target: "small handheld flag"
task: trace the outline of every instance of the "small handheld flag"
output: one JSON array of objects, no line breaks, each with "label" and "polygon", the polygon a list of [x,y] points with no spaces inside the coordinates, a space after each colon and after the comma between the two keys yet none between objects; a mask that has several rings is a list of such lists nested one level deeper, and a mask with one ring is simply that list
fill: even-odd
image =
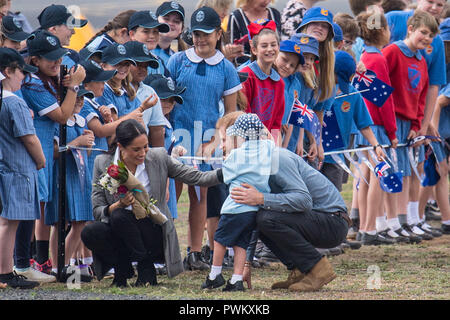
[{"label": "small handheld flag", "polygon": [[382,107],[386,101],[393,92],[394,88],[377,78],[375,72],[368,70],[363,73],[356,72],[356,73],[352,81],[352,86],[359,91],[363,97],[377,106]]}]

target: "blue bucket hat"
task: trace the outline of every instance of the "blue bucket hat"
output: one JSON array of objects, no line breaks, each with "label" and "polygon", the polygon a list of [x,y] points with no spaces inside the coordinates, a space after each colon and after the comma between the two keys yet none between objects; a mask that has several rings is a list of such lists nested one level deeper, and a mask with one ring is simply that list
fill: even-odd
[{"label": "blue bucket hat", "polygon": [[450,18],[446,18],[440,25],[440,35],[443,41],[450,41]]},{"label": "blue bucket hat", "polygon": [[374,172],[379,181],[381,189],[386,192],[391,193],[397,193],[402,191],[402,174],[399,172],[394,172],[391,166],[385,162],[381,162],[374,167]]},{"label": "blue bucket hat", "polygon": [[333,14],[328,10],[324,8],[320,7],[314,7],[306,11],[301,24],[298,28],[297,30],[299,30],[308,24],[314,22],[325,22],[329,24],[330,26],[330,30],[333,34],[333,38],[334,36],[333,19]]},{"label": "blue bucket hat", "polygon": [[344,40],[342,28],[336,23],[333,22],[334,40],[335,42],[339,42]]},{"label": "blue bucket hat", "polygon": [[350,90],[351,77],[355,74],[356,70],[356,64],[354,58],[348,53],[344,51],[335,51],[335,73],[337,77],[338,81],[339,88],[343,93],[348,94]]},{"label": "blue bucket hat", "polygon": [[280,51],[287,52],[289,52],[297,54],[299,58],[299,62],[302,66],[305,62],[304,56],[303,56],[301,47],[299,42],[294,41],[290,40],[285,40],[280,43]]},{"label": "blue bucket hat", "polygon": [[260,137],[264,129],[264,125],[256,114],[251,113],[247,113],[242,115],[238,117],[234,124],[228,128],[227,127],[226,134],[228,136],[238,136],[243,138],[246,140],[258,140]]},{"label": "blue bucket hat", "polygon": [[310,53],[316,55],[317,59],[318,60],[320,56],[319,51],[319,42],[313,37],[309,35],[301,33],[296,33],[289,39],[292,41],[296,42],[300,47],[302,54],[306,53]]}]

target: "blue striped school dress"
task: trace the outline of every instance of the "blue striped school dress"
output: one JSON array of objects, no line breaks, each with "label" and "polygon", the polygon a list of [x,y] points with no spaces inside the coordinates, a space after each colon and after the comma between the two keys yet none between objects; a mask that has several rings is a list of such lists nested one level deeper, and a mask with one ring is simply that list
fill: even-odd
[{"label": "blue striped school dress", "polygon": [[27,151],[20,139],[23,136],[35,134],[35,130],[29,109],[25,102],[20,98],[8,91],[3,91],[3,99],[0,114],[0,149],[2,152],[0,158],[0,196],[3,208],[0,214],[1,217],[11,220],[32,220],[39,219],[40,215],[40,211],[38,187],[38,173],[35,162]]},{"label": "blue striped school dress", "polygon": [[130,113],[139,107],[141,104],[140,100],[136,98],[131,100],[127,93],[125,89],[120,89],[120,94],[116,95],[113,90],[108,83],[105,83],[104,94],[100,97],[96,98],[97,103],[101,105],[105,105],[107,106],[112,105],[116,107],[115,109],[119,118]]},{"label": "blue striped school dress", "polygon": [[[56,189],[52,182],[53,182],[53,165],[54,161],[53,156],[53,150],[54,137],[59,124],[48,117],[47,114],[60,107],[57,98],[45,88],[43,82],[36,75],[32,75],[30,81],[22,86],[21,91],[23,98],[30,109],[32,109],[34,113],[34,124],[37,135],[41,143],[46,160],[46,167],[40,170],[39,171],[39,196],[41,202],[49,202],[54,194]],[[56,94],[57,91],[49,84],[51,90]]]},{"label": "blue striped school dress", "polygon": [[[175,180],[171,178],[169,178],[169,200],[167,204],[172,216],[173,219],[178,218],[177,207],[176,191],[175,184]],[[166,118],[165,131],[165,147],[168,152],[169,156],[170,155],[172,150],[175,145],[176,141],[176,139],[173,133],[173,129],[169,121]]]},{"label": "blue striped school dress", "polygon": [[181,143],[188,151],[187,155],[195,155],[201,143],[209,141],[214,133],[215,125],[220,116],[220,112],[219,103],[222,98],[237,92],[242,88],[237,72],[231,62],[224,58],[223,54],[219,51],[212,57],[205,59],[198,56],[193,47],[188,50],[174,54],[169,60],[168,67],[173,79],[178,86],[186,87],[186,91],[181,95],[184,101],[182,105],[176,105],[170,115],[170,120],[177,139],[181,136],[182,140]]}]

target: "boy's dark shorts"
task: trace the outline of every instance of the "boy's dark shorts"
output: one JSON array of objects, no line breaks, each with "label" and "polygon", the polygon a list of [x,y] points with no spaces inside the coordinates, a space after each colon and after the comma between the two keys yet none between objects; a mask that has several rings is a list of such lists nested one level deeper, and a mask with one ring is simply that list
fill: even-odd
[{"label": "boy's dark shorts", "polygon": [[219,222],[218,227],[215,233],[214,240],[226,247],[232,247],[237,246],[242,248],[246,250],[248,248],[253,230],[256,228],[256,217],[257,211],[248,212],[233,214],[221,214]]},{"label": "boy's dark shorts", "polygon": [[207,218],[220,217],[220,214],[222,206],[229,193],[228,188],[224,183],[212,187],[208,187],[207,194]]},{"label": "boy's dark shorts", "polygon": [[322,167],[320,171],[327,179],[333,183],[340,193],[342,191],[343,179],[343,174],[345,171],[337,164],[324,162]]}]

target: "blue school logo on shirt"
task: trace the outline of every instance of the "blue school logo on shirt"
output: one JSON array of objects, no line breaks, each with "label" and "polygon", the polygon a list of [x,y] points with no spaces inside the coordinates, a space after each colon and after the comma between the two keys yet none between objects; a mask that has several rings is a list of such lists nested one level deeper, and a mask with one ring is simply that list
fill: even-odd
[{"label": "blue school logo on shirt", "polygon": [[417,67],[416,65],[412,65],[411,67],[408,67],[408,76],[410,83],[411,88],[416,90],[419,85],[421,78],[421,76],[420,71],[414,68],[414,67],[418,68]]},{"label": "blue school logo on shirt", "polygon": [[274,98],[275,94],[275,90],[273,88],[272,90],[265,88],[263,88],[258,91],[258,95],[254,98],[253,103],[256,109],[256,113],[260,116],[260,120],[264,122],[270,119],[272,115]]}]

